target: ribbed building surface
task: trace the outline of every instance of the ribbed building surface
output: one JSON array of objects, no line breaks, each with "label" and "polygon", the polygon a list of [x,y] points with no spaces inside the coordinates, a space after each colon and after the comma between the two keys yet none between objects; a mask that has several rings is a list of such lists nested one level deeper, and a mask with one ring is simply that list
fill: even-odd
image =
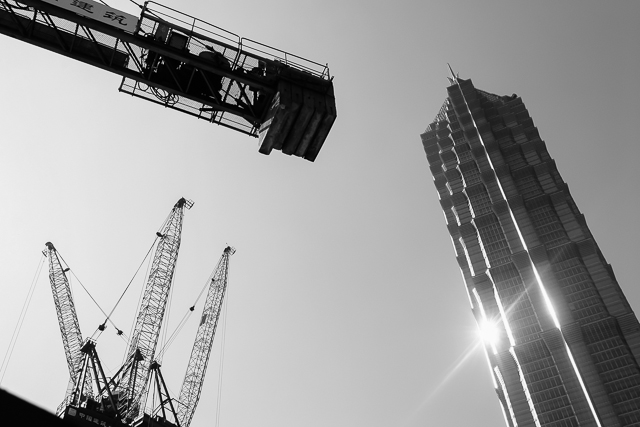
[{"label": "ribbed building surface", "polygon": [[457,78],[447,90],[449,95],[436,118],[421,137],[457,257],[472,304],[472,310],[481,328],[497,328],[497,339],[484,341],[497,392],[508,426],[640,426],[640,325],[568,190],[521,99],[516,96],[499,96],[476,89],[471,81]]}]

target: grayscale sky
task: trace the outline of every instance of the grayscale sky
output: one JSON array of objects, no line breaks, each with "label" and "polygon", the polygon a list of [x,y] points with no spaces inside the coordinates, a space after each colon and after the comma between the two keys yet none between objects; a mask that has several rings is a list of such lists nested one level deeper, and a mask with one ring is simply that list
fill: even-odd
[{"label": "grayscale sky", "polygon": [[[47,241],[53,242],[79,279],[106,310],[111,308],[137,268],[174,203],[183,195],[196,203],[186,215],[170,314],[171,331],[199,293],[227,243],[238,248],[231,261],[222,372],[220,376],[221,330],[216,338],[202,397],[192,427],[214,426],[220,389],[219,426],[327,427],[503,426],[503,421],[419,136],[437,113],[446,95],[448,61],[461,78],[471,78],[478,88],[501,95],[520,94],[633,308],[640,309],[640,291],[636,274],[639,194],[640,53],[640,1],[401,0],[393,2],[357,1],[171,1],[166,4],[246,37],[330,66],[335,82],[338,118],[315,164],[274,151],[269,157],[257,153],[258,140],[118,92],[119,77],[1,35],[0,230],[0,354],[3,358]],[[64,396],[68,374],[46,271],[42,271],[1,387],[53,412]],[[179,391],[199,317],[196,313],[163,358],[163,373],[173,393]],[[71,280],[84,336],[93,334],[102,317],[76,279]],[[111,374],[117,369],[127,348],[110,327],[98,340],[98,351]],[[142,284],[137,283],[113,316],[120,329],[130,330]],[[129,1],[113,0],[110,4],[132,14],[139,13]]]}]

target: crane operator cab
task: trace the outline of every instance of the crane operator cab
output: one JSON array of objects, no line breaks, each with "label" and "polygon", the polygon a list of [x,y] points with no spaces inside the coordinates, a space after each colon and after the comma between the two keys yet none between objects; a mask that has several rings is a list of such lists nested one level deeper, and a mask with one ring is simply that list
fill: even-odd
[{"label": "crane operator cab", "polygon": [[268,154],[274,149],[314,161],[336,117],[335,101],[332,81],[327,67],[237,36],[222,29],[167,8],[160,13],[156,4],[152,10],[147,2],[143,9],[136,34],[144,39],[138,61],[141,78],[124,77],[119,90],[259,138],[261,153]]}]

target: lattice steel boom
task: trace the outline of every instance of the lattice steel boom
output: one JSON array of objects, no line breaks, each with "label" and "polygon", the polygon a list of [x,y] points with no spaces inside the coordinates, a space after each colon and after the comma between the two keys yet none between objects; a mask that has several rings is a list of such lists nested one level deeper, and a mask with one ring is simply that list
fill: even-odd
[{"label": "lattice steel boom", "polygon": [[[46,251],[49,261],[49,277],[61,334],[66,358],[70,376],[69,384],[63,404],[68,401],[79,376],[82,367],[83,355],[81,351],[83,344],[83,340],[77,316],[69,282],[66,276],[68,269],[63,267],[57,252],[54,246],[51,242],[46,242]],[[91,396],[91,381],[89,372],[89,382],[88,386],[82,387],[84,396]]]},{"label": "lattice steel boom", "polygon": [[119,91],[261,139],[259,152],[267,155],[274,149],[312,161],[316,158],[337,116],[333,85],[328,66],[314,62],[239,36],[193,17],[153,2],[145,1],[139,17],[112,8],[93,0],[0,0],[0,33],[122,76]]},{"label": "lattice steel boom", "polygon": [[179,397],[178,419],[181,427],[188,427],[192,419],[199,400],[216,329],[228,281],[229,257],[235,253],[235,248],[226,247],[210,280],[210,285],[206,299],[196,337]]},{"label": "lattice steel boom", "polygon": [[174,206],[169,217],[161,231],[157,233],[159,238],[155,251],[150,271],[127,354],[127,360],[135,360],[134,369],[128,370],[120,383],[120,391],[124,392],[126,408],[121,409],[126,418],[134,419],[145,406],[147,386],[150,375],[150,367],[154,358],[160,330],[173,277],[180,245],[184,208],[190,209],[194,202],[181,198]]}]

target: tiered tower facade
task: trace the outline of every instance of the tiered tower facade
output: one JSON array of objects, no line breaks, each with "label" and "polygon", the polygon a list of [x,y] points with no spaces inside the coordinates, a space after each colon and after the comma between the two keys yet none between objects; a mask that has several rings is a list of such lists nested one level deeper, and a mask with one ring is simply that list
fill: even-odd
[{"label": "tiered tower facade", "polygon": [[495,331],[495,338],[484,340],[496,391],[509,427],[640,426],[640,325],[585,222],[521,99],[515,95],[499,96],[476,89],[470,80],[453,78],[446,101],[434,121],[421,136],[456,255],[472,305],[472,311],[481,329]]}]

